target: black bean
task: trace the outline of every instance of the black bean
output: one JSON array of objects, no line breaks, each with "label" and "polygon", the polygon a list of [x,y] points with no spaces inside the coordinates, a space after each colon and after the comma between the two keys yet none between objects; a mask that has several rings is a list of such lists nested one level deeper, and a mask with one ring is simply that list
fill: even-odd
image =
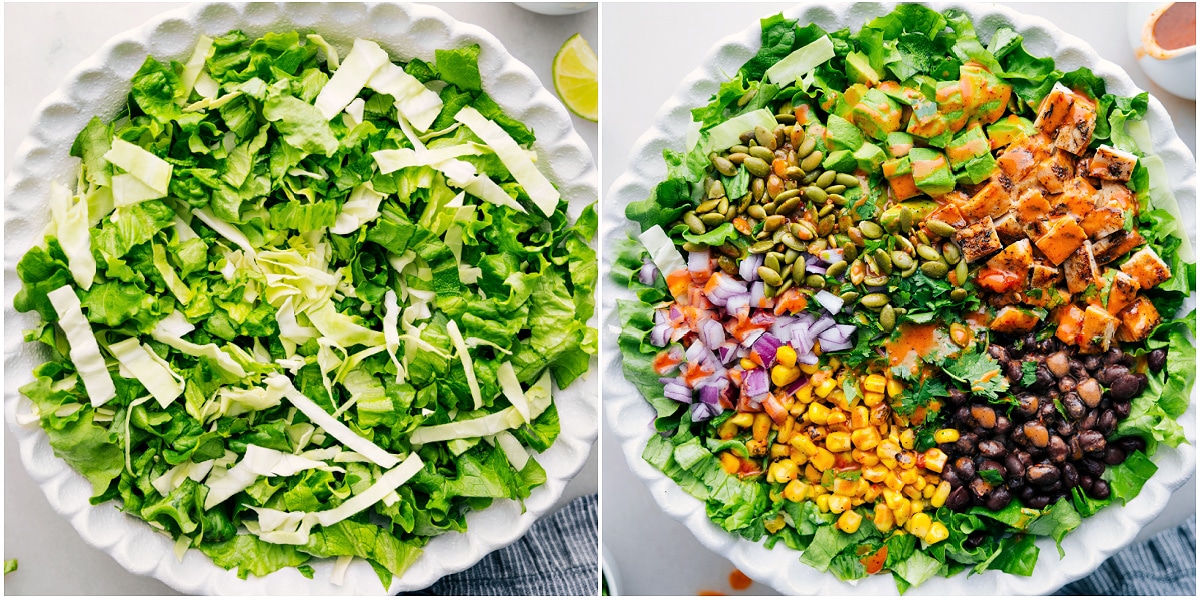
[{"label": "black bean", "polygon": [[1150,353],[1147,358],[1147,362],[1151,372],[1158,373],[1165,367],[1167,352],[1165,348],[1159,348]]},{"label": "black bean", "polygon": [[1026,470],[1034,463],[1030,454],[1024,451],[1018,450],[1012,454],[1016,455]]},{"label": "black bean", "polygon": [[955,412],[953,416],[953,420],[958,423],[968,423],[970,419],[970,407],[964,406],[960,406]]},{"label": "black bean", "polygon": [[1098,409],[1094,409],[1089,411],[1087,415],[1078,423],[1079,431],[1094,429],[1098,421],[1099,413]]},{"label": "black bean", "polygon": [[1138,379],[1139,385],[1139,393],[1147,387],[1148,383],[1148,376],[1143,373],[1135,373],[1134,376]]},{"label": "black bean", "polygon": [[1069,453],[1069,449],[1067,445],[1060,436],[1055,435],[1051,436],[1048,448],[1048,454],[1052,462],[1057,463],[1063,463],[1066,459]]},{"label": "black bean", "polygon": [[1061,478],[1053,481],[1049,487],[1044,490],[1044,493],[1050,494],[1052,498],[1055,497],[1062,492],[1064,486]]},{"label": "black bean", "polygon": [[1146,443],[1143,438],[1135,436],[1131,436],[1127,437],[1121,438],[1112,443],[1115,445],[1127,454],[1129,454],[1135,451],[1141,451],[1145,449]]},{"label": "black bean", "polygon": [[991,344],[988,348],[988,353],[999,362],[1006,362],[1010,359],[1008,351],[1004,347],[997,344]]},{"label": "black bean", "polygon": [[968,492],[966,487],[959,487],[951,491],[946,501],[946,506],[952,510],[956,511],[960,511],[969,507],[971,503],[970,493]]},{"label": "black bean", "polygon": [[1062,349],[1060,339],[1052,338],[1040,341],[1037,345],[1037,350],[1044,354],[1049,354]]},{"label": "black bean", "polygon": [[1006,474],[1006,469],[1001,463],[990,459],[984,459],[978,466],[978,472],[989,471],[996,471],[1003,478]]},{"label": "black bean", "polygon": [[1119,363],[1125,354],[1119,349],[1114,347],[1107,351],[1103,356],[1105,363],[1109,365],[1115,365]]},{"label": "black bean", "polygon": [[1102,384],[1106,386],[1110,386],[1119,378],[1130,373],[1126,367],[1119,365],[1107,365],[1096,374],[1096,379]]},{"label": "black bean", "polygon": [[1111,397],[1115,400],[1130,400],[1137,395],[1140,390],[1140,383],[1136,376],[1127,373],[1117,378],[1111,383],[1110,392]]},{"label": "black bean", "polygon": [[1004,465],[1009,476],[1016,477],[1023,477],[1025,473],[1025,466],[1015,452],[1004,457]]},{"label": "black bean", "polygon": [[1088,378],[1080,381],[1076,387],[1076,392],[1081,400],[1090,408],[1095,408],[1101,402],[1102,396],[1102,391],[1099,383],[1093,378]]},{"label": "black bean", "polygon": [[1070,372],[1071,377],[1078,381],[1089,378],[1090,374],[1086,368],[1081,363],[1073,362]]},{"label": "black bean", "polygon": [[1044,422],[1048,422],[1056,418],[1057,414],[1057,408],[1053,401],[1045,401],[1041,403],[1039,410],[1038,418]]},{"label": "black bean", "polygon": [[1088,408],[1077,392],[1072,391],[1064,394],[1060,400],[1068,418],[1073,421],[1077,421],[1085,416]]},{"label": "black bean", "polygon": [[1046,357],[1045,363],[1048,369],[1057,377],[1062,377],[1068,374],[1070,370],[1070,360],[1066,352],[1057,352]]},{"label": "black bean", "polygon": [[1019,446],[1028,446],[1029,442],[1028,438],[1024,435],[1023,427],[1018,427],[1013,430],[1010,437],[1013,443]]},{"label": "black bean", "polygon": [[1003,443],[993,440],[986,440],[979,442],[978,447],[980,454],[989,458],[998,458],[1004,456],[1006,453],[1006,449]]},{"label": "black bean", "polygon": [[986,503],[987,508],[994,511],[999,511],[1008,505],[1012,499],[1012,493],[1005,487],[999,487],[992,492]]},{"label": "black bean", "polygon": [[1103,412],[1098,420],[1097,429],[1100,433],[1106,436],[1114,430],[1116,426],[1117,418],[1114,410],[1108,409]]},{"label": "black bean", "polygon": [[976,472],[975,463],[969,458],[964,456],[957,459],[954,464],[954,468],[958,473],[961,479],[965,482],[971,481],[975,476]]},{"label": "black bean", "polygon": [[1035,348],[1038,342],[1036,334],[1031,332],[1023,338],[1023,346],[1027,348]]},{"label": "black bean", "polygon": [[1081,468],[1082,472],[1095,478],[1100,477],[1103,472],[1105,467],[1103,463],[1091,458],[1085,458],[1079,462],[1079,467]]},{"label": "black bean", "polygon": [[1060,378],[1058,382],[1058,388],[1061,393],[1066,394],[1069,392],[1074,392],[1077,384],[1075,379],[1069,376],[1065,376]]},{"label": "black bean", "polygon": [[1023,374],[1022,363],[1017,361],[1012,361],[1010,362],[1002,363],[1005,375],[1006,378],[1011,382],[1017,382],[1021,381]]},{"label": "black bean", "polygon": [[1028,507],[1037,510],[1043,509],[1050,504],[1051,500],[1048,496],[1042,495],[1033,496],[1027,503]]},{"label": "black bean", "polygon": [[968,397],[966,393],[956,388],[951,388],[949,391],[949,400],[951,405],[957,406],[965,403]]},{"label": "black bean", "polygon": [[1084,452],[1099,452],[1105,450],[1106,446],[1106,442],[1103,434],[1098,431],[1092,430],[1083,431],[1076,437],[1079,441],[1080,447]]},{"label": "black bean", "polygon": [[1127,353],[1123,353],[1119,363],[1131,369],[1136,365],[1136,358],[1131,354]]},{"label": "black bean", "polygon": [[1017,497],[1024,503],[1028,504],[1029,500],[1033,498],[1036,493],[1034,489],[1027,485],[1018,488]]},{"label": "black bean", "polygon": [[1101,357],[1097,355],[1089,355],[1082,360],[1082,364],[1086,370],[1094,372],[1104,366]]},{"label": "black bean", "polygon": [[961,454],[968,454],[972,453],[979,438],[979,436],[973,433],[967,433],[960,435],[960,439],[955,444],[956,450]]},{"label": "black bean", "polygon": [[941,475],[941,479],[949,484],[952,489],[962,486],[962,481],[954,469],[945,469]]},{"label": "black bean", "polygon": [[1084,492],[1089,492],[1094,482],[1095,478],[1089,474],[1083,473],[1078,475],[1078,485],[1082,488]]},{"label": "black bean", "polygon": [[1060,477],[1060,470],[1053,465],[1044,463],[1039,463],[1028,468],[1025,476],[1027,481],[1032,485],[1039,488],[1046,488],[1053,484]]},{"label": "black bean", "polygon": [[964,548],[973,549],[981,545],[986,538],[986,532],[981,530],[977,530],[968,535],[963,544]]},{"label": "black bean", "polygon": [[1120,421],[1128,417],[1131,411],[1131,402],[1127,401],[1118,401],[1113,403],[1113,410],[1116,416]]},{"label": "black bean", "polygon": [[1038,366],[1036,372],[1036,377],[1034,383],[1028,388],[1035,390],[1043,390],[1049,387],[1055,380],[1054,376],[1044,364]]},{"label": "black bean", "polygon": [[1020,489],[1025,483],[1023,475],[1013,477],[1010,473],[1005,481],[1005,485],[1007,485],[1010,490],[1015,489]]},{"label": "black bean", "polygon": [[1110,495],[1111,491],[1108,483],[1101,479],[1096,479],[1091,487],[1089,495],[1094,498],[1102,500],[1107,499]]},{"label": "black bean", "polygon": [[1062,467],[1062,480],[1065,486],[1069,488],[1072,488],[1079,484],[1079,480],[1080,478],[1078,470],[1073,464],[1068,462]]},{"label": "black bean", "polygon": [[989,406],[976,405],[971,407],[970,413],[976,424],[985,429],[990,429],[994,427],[996,423],[996,411]]},{"label": "black bean", "polygon": [[1002,415],[998,415],[994,429],[997,434],[1003,435],[1007,433],[1012,429],[1013,425],[1012,421],[1008,418]]},{"label": "black bean", "polygon": [[1025,436],[1033,446],[1040,448],[1045,448],[1049,442],[1049,435],[1045,426],[1038,422],[1034,421],[1027,421],[1022,428]]},{"label": "black bean", "polygon": [[1070,460],[1077,461],[1082,459],[1084,455],[1084,451],[1080,448],[1077,436],[1073,436],[1068,440],[1069,456],[1068,454]]},{"label": "black bean", "polygon": [[989,483],[985,481],[980,477],[977,477],[971,481],[969,485],[971,493],[978,499],[982,499],[993,490],[993,486]]},{"label": "black bean", "polygon": [[1037,413],[1039,406],[1039,398],[1035,394],[1025,393],[1017,397],[1018,406],[1014,409],[1018,414],[1027,417],[1031,417]]},{"label": "black bean", "polygon": [[1104,461],[1108,465],[1118,465],[1125,461],[1126,457],[1126,453],[1118,448],[1110,446],[1106,451]]}]

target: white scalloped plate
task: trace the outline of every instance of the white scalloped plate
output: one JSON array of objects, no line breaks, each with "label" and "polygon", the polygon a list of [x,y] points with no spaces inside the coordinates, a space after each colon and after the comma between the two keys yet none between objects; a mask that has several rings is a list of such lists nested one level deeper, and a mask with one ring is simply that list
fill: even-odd
[{"label": "white scalloped plate", "polygon": [[[642,451],[653,430],[654,411],[621,373],[621,357],[615,341],[620,327],[614,300],[633,296],[607,277],[602,292],[604,399],[609,424],[619,439],[630,468],[646,484],[663,511],[687,526],[703,545],[730,560],[751,578],[791,595],[857,594],[896,595],[895,586],[891,577],[868,577],[854,585],[799,563],[798,553],[779,544],[773,549],[729,534],[707,519],[703,504],[641,458]],[[1109,556],[1133,540],[1142,527],[1161,513],[1171,494],[1195,472],[1195,448],[1189,445],[1174,449],[1162,445],[1153,459],[1160,469],[1135,500],[1124,507],[1109,507],[1087,520],[1064,540],[1065,559],[1059,560],[1053,540],[1039,539],[1040,557],[1032,577],[1011,576],[994,570],[972,576],[934,577],[914,591],[927,596],[1046,594],[1093,571]],[[705,106],[729,73],[734,73],[761,48],[759,24],[753,22],[744,30],[719,41],[658,112],[652,129],[639,138],[631,154],[626,172],[617,179],[605,197],[603,244],[609,249],[636,227],[622,217],[626,204],[648,197],[654,185],[665,177],[662,149],[681,150],[692,107]],[[1110,93],[1131,95],[1142,92],[1118,66],[1099,57],[1084,41],[1061,31],[1045,19],[1026,16],[998,5],[936,5],[939,10],[955,6],[970,14],[982,40],[988,40],[998,25],[1007,24],[1023,35],[1031,54],[1052,57],[1063,72],[1086,65],[1106,81]],[[1190,238],[1195,239],[1196,163],[1186,146],[1180,141],[1162,104],[1151,96],[1147,118],[1156,152],[1165,160]],[[890,12],[892,4],[803,5],[784,11],[785,17],[816,23],[830,32],[847,26],[855,31],[871,18]],[[1196,388],[1191,406],[1180,419],[1189,440],[1195,441]],[[614,257],[604,254],[604,272],[610,272]]]},{"label": "white scalloped plate", "polygon": [[506,112],[535,130],[542,169],[568,200],[572,218],[598,196],[596,171],[591,153],[572,126],[568,112],[527,67],[512,57],[496,38],[478,26],[460,23],[436,8],[421,5],[343,3],[239,4],[193,5],[170,12],[138,28],[115,37],[68,76],[66,83],[41,103],[28,138],[21,144],[6,182],[5,215],[5,416],[19,443],[24,466],[42,488],[54,509],[68,519],[88,543],[107,552],[131,572],[152,576],[182,592],[198,594],[378,594],[425,588],[444,575],[467,569],[491,551],[514,542],[560,498],[568,481],[581,469],[596,438],[598,425],[594,369],[556,396],[562,431],[554,446],[536,457],[547,472],[547,483],[533,491],[523,513],[517,501],[504,500],[468,516],[468,532],[441,535],[428,543],[422,557],[386,591],[368,564],[355,560],[341,588],[330,583],[332,560],[312,561],[317,574],[310,580],[291,567],[261,578],[237,579],[236,573],[215,567],[209,558],[192,548],[181,563],[173,556],[173,542],[142,522],[118,511],[113,503],[90,506],[90,484],[54,454],[39,426],[17,426],[14,415],[29,413],[31,403],[16,390],[32,378],[31,369],[47,357],[22,339],[23,331],[36,325],[35,313],[19,314],[11,306],[20,284],[14,268],[22,254],[39,241],[49,217],[45,205],[50,180],[74,182],[79,162],[68,154],[74,138],[92,116],[113,117],[129,93],[129,80],[149,54],[159,59],[187,60],[199,34],[215,36],[240,28],[253,38],[269,31],[305,30],[318,32],[345,53],[357,36],[377,41],[396,59],[420,58],[432,62],[434,50],[479,43],[483,87]]}]

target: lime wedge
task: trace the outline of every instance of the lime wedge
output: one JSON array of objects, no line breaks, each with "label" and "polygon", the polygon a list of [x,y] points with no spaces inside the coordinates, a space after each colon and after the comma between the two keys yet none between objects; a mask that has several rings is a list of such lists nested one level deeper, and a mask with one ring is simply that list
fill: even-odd
[{"label": "lime wedge", "polygon": [[575,34],[565,42],[556,55],[552,67],[552,74],[556,91],[567,108],[580,117],[594,122],[598,121],[598,96],[597,57],[585,39],[579,34]]}]

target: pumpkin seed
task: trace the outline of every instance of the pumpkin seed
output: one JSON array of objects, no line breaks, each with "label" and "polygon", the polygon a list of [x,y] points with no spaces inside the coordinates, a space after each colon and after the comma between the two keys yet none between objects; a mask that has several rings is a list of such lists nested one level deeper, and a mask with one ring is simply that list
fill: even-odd
[{"label": "pumpkin seed", "polygon": [[772,201],[764,204],[762,206],[765,212],[769,215],[775,215],[777,211],[776,207],[776,203]]},{"label": "pumpkin seed", "polygon": [[688,242],[685,242],[682,246],[685,251],[690,252],[705,252],[710,247],[706,244],[700,244]]},{"label": "pumpkin seed", "polygon": [[780,295],[791,289],[796,283],[788,278],[776,291],[776,295]]},{"label": "pumpkin seed", "polygon": [[770,167],[765,161],[755,156],[751,155],[743,161],[743,165],[752,176],[763,178],[767,177],[770,173]]},{"label": "pumpkin seed", "polygon": [[820,188],[827,188],[832,184],[837,174],[835,171],[824,171],[817,179],[814,183],[814,185]]},{"label": "pumpkin seed", "polygon": [[725,158],[735,165],[739,165],[743,163],[745,158],[749,157],[749,154],[745,152],[732,152]]},{"label": "pumpkin seed", "polygon": [[838,184],[836,185],[831,185],[825,188],[827,193],[832,194],[840,194],[846,191],[846,186]]},{"label": "pumpkin seed", "polygon": [[825,281],[824,277],[818,274],[809,274],[805,280],[806,285],[810,287],[819,289],[824,287]]},{"label": "pumpkin seed", "polygon": [[907,233],[912,227],[913,215],[911,209],[906,206],[902,206],[899,215],[899,223],[900,231]]},{"label": "pumpkin seed", "polygon": [[764,287],[764,296],[767,298],[773,298],[777,293],[778,288],[776,286],[766,285]]},{"label": "pumpkin seed", "polygon": [[860,183],[857,177],[850,174],[838,173],[835,178],[836,183],[847,187],[848,188],[858,187]]},{"label": "pumpkin seed", "polygon": [[720,156],[714,153],[711,157],[711,161],[716,169],[723,175],[731,177],[737,174],[737,167],[728,159]]},{"label": "pumpkin seed", "polygon": [[953,266],[958,263],[961,257],[961,254],[957,246],[952,243],[948,242],[942,245],[942,254],[945,261]]},{"label": "pumpkin seed", "polygon": [[794,236],[789,232],[783,234],[780,241],[789,248],[795,251],[800,252],[804,250],[804,245]]},{"label": "pumpkin seed", "polygon": [[803,127],[796,126],[791,133],[791,140],[793,147],[797,148],[802,144],[803,144],[806,138],[806,133]]},{"label": "pumpkin seed", "polygon": [[710,227],[718,225],[726,221],[725,215],[720,213],[712,212],[699,216],[699,218],[705,225]]},{"label": "pumpkin seed", "polygon": [[915,252],[915,248],[911,242],[906,237],[898,235],[894,235],[893,237],[896,247],[911,255]]},{"label": "pumpkin seed", "polygon": [[836,193],[827,193],[828,200],[837,206],[842,207],[846,206],[849,202],[845,197],[840,194]]},{"label": "pumpkin seed", "polygon": [[951,292],[950,296],[953,301],[960,302],[966,299],[968,294],[966,290],[962,288],[956,288]]},{"label": "pumpkin seed", "polygon": [[774,247],[774,243],[768,240],[755,243],[748,248],[748,252],[752,254],[762,254],[767,252]]},{"label": "pumpkin seed", "polygon": [[765,193],[765,181],[759,177],[752,180],[750,188],[753,199],[756,203],[760,201]]},{"label": "pumpkin seed", "polygon": [[769,268],[764,265],[758,268],[757,273],[764,282],[765,284],[775,286],[777,287],[782,284],[782,278],[778,272]]},{"label": "pumpkin seed", "polygon": [[890,257],[884,249],[880,248],[874,252],[874,256],[878,271],[882,274],[887,275],[891,275],[893,265]]},{"label": "pumpkin seed", "polygon": [[754,133],[753,129],[744,132],[739,135],[739,139],[743,145],[752,145],[752,140],[754,140]]},{"label": "pumpkin seed", "polygon": [[864,281],[866,272],[865,263],[860,259],[853,262],[849,270],[849,277],[852,284],[856,286],[861,285]]},{"label": "pumpkin seed", "polygon": [[706,228],[704,224],[697,216],[694,212],[689,212],[684,215],[683,221],[694,235],[700,235],[706,232]]},{"label": "pumpkin seed", "polygon": [[928,245],[932,245],[931,241],[924,231],[917,231],[916,235],[920,242]]},{"label": "pumpkin seed", "polygon": [[852,226],[847,231],[847,235],[856,246],[864,246],[866,239],[860,228],[856,226]]},{"label": "pumpkin seed", "polygon": [[799,222],[792,225],[792,234],[798,239],[802,241],[811,241],[815,236],[815,232],[810,224],[806,222]]},{"label": "pumpkin seed", "polygon": [[[817,234],[823,237],[829,234],[832,230],[835,224],[835,219],[833,214],[827,214],[818,222]],[[832,208],[832,204],[826,207],[828,208]]]},{"label": "pumpkin seed", "polygon": [[775,252],[770,252],[765,256],[763,266],[778,274],[781,266],[779,258]]},{"label": "pumpkin seed", "polygon": [[836,278],[843,274],[848,269],[848,264],[845,260],[841,260],[834,263],[827,268],[825,276],[829,278]]},{"label": "pumpkin seed", "polygon": [[787,221],[786,217],[779,215],[774,215],[766,218],[764,221],[764,230],[767,231],[773,232],[783,226]]},{"label": "pumpkin seed", "polygon": [[858,224],[858,228],[864,237],[868,239],[875,240],[881,238],[884,233],[881,227],[872,221],[860,221]]},{"label": "pumpkin seed", "polygon": [[772,237],[772,241],[776,244],[780,244],[782,239],[783,235],[788,233],[787,228],[781,227],[773,232]]},{"label": "pumpkin seed", "polygon": [[765,210],[762,205],[755,204],[750,206],[745,210],[750,216],[761,221],[766,219],[767,215]]},{"label": "pumpkin seed", "polygon": [[824,158],[824,153],[820,151],[815,151],[808,155],[801,161],[800,166],[802,168],[807,172],[812,172],[819,166]]},{"label": "pumpkin seed", "polygon": [[721,198],[718,202],[718,204],[716,208],[716,212],[723,214],[727,213],[729,208],[730,204],[727,198]]},{"label": "pumpkin seed", "polygon": [[731,155],[735,153],[740,153],[744,154],[748,153],[748,146],[739,144],[738,144],[728,148]]},{"label": "pumpkin seed", "polygon": [[784,263],[790,266],[794,263],[796,259],[800,256],[802,251],[796,250],[790,247],[784,252]]},{"label": "pumpkin seed", "polygon": [[[815,148],[816,142],[816,138],[811,136],[807,136],[796,150],[797,159],[803,160],[812,154]],[[807,171],[811,169],[804,169]]]},{"label": "pumpkin seed", "polygon": [[894,250],[890,255],[891,261],[894,267],[904,271],[910,268],[914,264],[914,260],[906,253],[899,250]]},{"label": "pumpkin seed", "polygon": [[754,135],[757,142],[762,146],[767,148],[773,152],[777,146],[777,140],[775,135],[772,131],[767,129],[764,126],[758,125],[754,127]]},{"label": "pumpkin seed", "polygon": [[937,250],[930,246],[925,244],[917,245],[917,254],[922,258],[928,261],[938,261],[941,257]]},{"label": "pumpkin seed", "polygon": [[[786,200],[781,201],[777,198],[776,202],[780,203],[776,212],[779,214],[790,215],[798,209],[803,201],[799,196],[793,196]],[[797,190],[788,190],[791,191],[799,191]]]},{"label": "pumpkin seed", "polygon": [[754,98],[758,91],[758,87],[756,87],[749,90],[745,93],[738,99],[737,104],[740,107],[744,107]]},{"label": "pumpkin seed", "polygon": [[870,308],[879,308],[885,306],[890,302],[890,298],[887,294],[881,293],[872,293],[864,296],[860,299],[860,303],[864,306]]},{"label": "pumpkin seed", "polygon": [[717,261],[720,269],[727,274],[733,275],[738,273],[738,267],[734,260],[727,256],[719,256]]},{"label": "pumpkin seed", "polygon": [[789,166],[785,171],[785,176],[792,180],[801,180],[806,174],[804,170],[798,166]]},{"label": "pumpkin seed", "polygon": [[889,277],[885,275],[877,275],[873,276],[864,277],[864,284],[869,287],[874,287],[887,285],[889,281]]},{"label": "pumpkin seed", "polygon": [[827,198],[827,195],[825,191],[819,187],[814,185],[805,188],[804,191],[805,196],[811,201],[819,205],[824,204]]},{"label": "pumpkin seed", "polygon": [[843,253],[843,258],[848,261],[853,261],[858,258],[859,254],[858,248],[852,242],[848,241],[841,246]]},{"label": "pumpkin seed", "polygon": [[800,195],[802,191],[797,188],[786,190],[780,193],[775,196],[775,202],[780,203],[785,202]]},{"label": "pumpkin seed", "polygon": [[896,317],[894,308],[889,303],[882,308],[879,317],[879,322],[882,328],[885,332],[889,332],[893,330],[896,324]]},{"label": "pumpkin seed", "polygon": [[914,260],[913,265],[901,272],[901,277],[906,278],[911,277],[919,268],[919,266]]},{"label": "pumpkin seed", "polygon": [[960,260],[960,262],[955,266],[955,271],[958,286],[963,286],[969,277],[968,270],[967,260]]},{"label": "pumpkin seed", "polygon": [[860,294],[855,291],[848,291],[843,293],[839,296],[845,304],[852,304],[859,298]]},{"label": "pumpkin seed", "polygon": [[948,272],[948,268],[945,263],[938,261],[930,261],[921,265],[922,272],[929,277],[936,279],[940,279],[946,276]]},{"label": "pumpkin seed", "polygon": [[955,234],[956,230],[954,227],[943,221],[935,219],[931,219],[926,221],[925,222],[925,227],[931,232],[942,237],[949,237]]},{"label": "pumpkin seed", "polygon": [[714,199],[701,203],[696,209],[696,213],[705,213],[713,211],[717,207],[719,203],[719,199]]},{"label": "pumpkin seed", "polygon": [[[713,200],[726,197],[724,186],[721,180],[717,179],[708,187],[708,199]],[[696,212],[706,212],[708,211],[698,211]]]},{"label": "pumpkin seed", "polygon": [[753,200],[753,195],[748,191],[739,201],[738,208],[737,206],[739,212],[744,212]]},{"label": "pumpkin seed", "polygon": [[775,159],[774,152],[763,146],[757,146],[750,148],[749,153],[750,156],[757,158],[769,163]]},{"label": "pumpkin seed", "polygon": [[793,280],[800,281],[804,281],[806,270],[806,259],[803,257],[799,257],[791,266],[791,274]]},{"label": "pumpkin seed", "polygon": [[782,123],[788,125],[794,124],[796,120],[794,114],[782,113],[774,116],[777,122]]},{"label": "pumpkin seed", "polygon": [[724,255],[734,258],[739,258],[741,254],[739,249],[735,245],[730,242],[726,242],[725,244],[717,247],[717,251]]}]

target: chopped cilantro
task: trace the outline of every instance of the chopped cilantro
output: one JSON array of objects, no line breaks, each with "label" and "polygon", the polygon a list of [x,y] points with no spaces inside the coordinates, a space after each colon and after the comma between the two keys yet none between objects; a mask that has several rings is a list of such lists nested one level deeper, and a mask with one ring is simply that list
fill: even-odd
[{"label": "chopped cilantro", "polygon": [[1003,483],[1004,479],[998,470],[992,469],[987,469],[979,472],[980,477],[986,482],[992,485],[999,485]]},{"label": "chopped cilantro", "polygon": [[955,360],[948,361],[943,365],[944,371],[952,378],[961,383],[968,384],[970,393],[994,400],[998,399],[998,395],[1008,389],[1008,382],[1001,372],[999,363],[986,353],[968,352]]},{"label": "chopped cilantro", "polygon": [[1033,384],[1036,380],[1036,374],[1038,363],[1033,361],[1027,361],[1022,363],[1022,372],[1021,385],[1027,387]]}]

